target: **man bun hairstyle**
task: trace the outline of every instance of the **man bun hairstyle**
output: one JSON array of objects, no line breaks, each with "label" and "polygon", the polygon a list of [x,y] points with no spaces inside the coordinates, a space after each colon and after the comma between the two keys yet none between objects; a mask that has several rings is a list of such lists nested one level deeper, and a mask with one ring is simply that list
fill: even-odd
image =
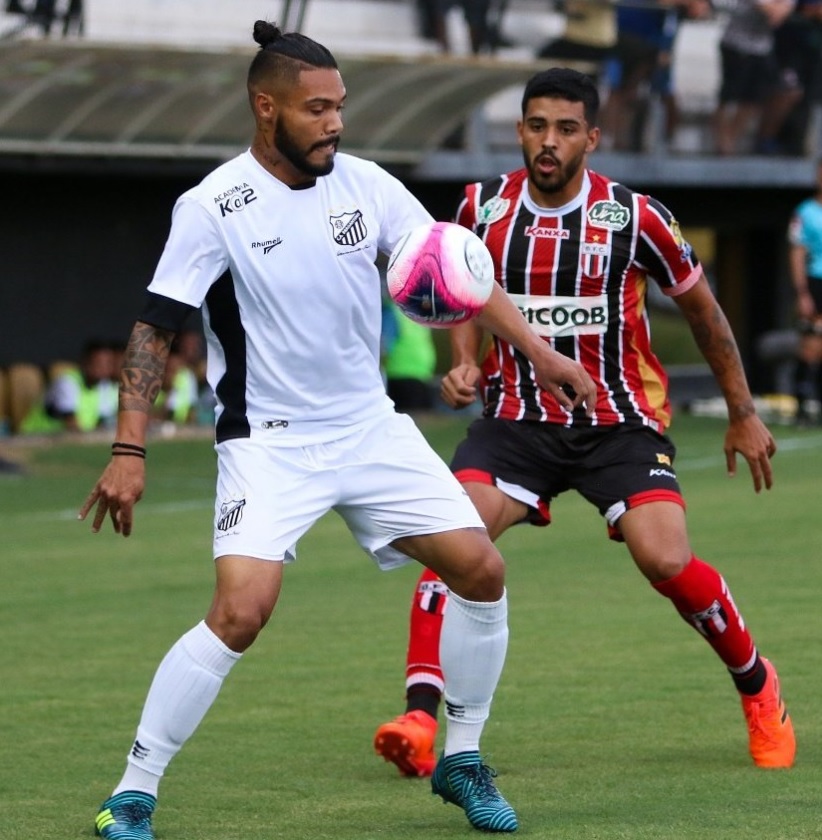
[{"label": "man bun hairstyle", "polygon": [[294,81],[301,70],[312,68],[326,68],[337,69],[338,65],[335,58],[327,48],[310,38],[298,32],[283,32],[276,24],[262,20],[256,20],[253,30],[253,38],[260,48],[251,63],[248,76],[249,87],[259,85],[264,78],[284,78],[288,81]]},{"label": "man bun hairstyle", "polygon": [[592,78],[576,70],[562,67],[555,67],[537,73],[529,79],[524,90],[521,108],[524,117],[530,99],[545,97],[563,99],[573,102],[583,102],[585,118],[591,128],[597,124],[600,101],[599,92]]}]

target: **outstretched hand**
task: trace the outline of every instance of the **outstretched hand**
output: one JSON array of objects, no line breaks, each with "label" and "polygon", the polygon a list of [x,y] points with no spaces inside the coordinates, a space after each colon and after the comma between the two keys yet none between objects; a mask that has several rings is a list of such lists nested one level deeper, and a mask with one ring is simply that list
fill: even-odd
[{"label": "outstretched hand", "polygon": [[724,447],[728,474],[733,477],[736,473],[736,453],[740,453],[747,461],[751,472],[755,492],[759,493],[763,487],[770,489],[773,483],[773,477],[771,460],[777,449],[775,441],[767,427],[756,414],[751,414],[743,418],[732,421],[726,433]]},{"label": "outstretched hand", "polygon": [[99,533],[107,513],[110,518],[115,532],[127,537],[131,534],[133,523],[133,507],[142,498],[145,482],[145,462],[139,457],[113,457],[78,513],[78,519],[84,521],[92,508],[96,503],[96,509],[92,524],[92,533]]}]

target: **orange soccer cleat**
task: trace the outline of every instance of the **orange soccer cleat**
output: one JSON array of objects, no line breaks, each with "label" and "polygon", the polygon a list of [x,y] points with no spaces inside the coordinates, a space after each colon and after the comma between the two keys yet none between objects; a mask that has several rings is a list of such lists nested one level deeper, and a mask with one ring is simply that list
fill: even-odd
[{"label": "orange soccer cleat", "polygon": [[763,658],[767,673],[767,679],[764,687],[758,694],[750,696],[740,694],[741,700],[749,731],[749,749],[754,762],[758,767],[769,768],[788,768],[793,765],[796,749],[795,736],[791,720],[782,698],[777,674],[772,664]]},{"label": "orange soccer cleat", "polygon": [[422,710],[414,710],[380,726],[375,734],[374,743],[375,751],[387,761],[395,764],[403,775],[415,777],[429,776],[433,773],[437,760],[434,753],[434,747],[437,731],[437,720]]}]

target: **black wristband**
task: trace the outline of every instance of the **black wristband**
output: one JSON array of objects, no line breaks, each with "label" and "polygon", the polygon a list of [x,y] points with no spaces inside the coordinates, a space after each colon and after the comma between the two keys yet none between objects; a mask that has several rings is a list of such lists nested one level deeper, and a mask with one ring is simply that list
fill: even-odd
[{"label": "black wristband", "polygon": [[117,449],[121,449],[136,453],[140,453],[144,458],[146,454],[146,448],[135,444],[119,442],[114,442],[112,445],[112,450]]},{"label": "black wristband", "polygon": [[126,456],[137,457],[143,459],[147,458],[145,452],[127,451],[112,451],[112,457],[119,456]]}]

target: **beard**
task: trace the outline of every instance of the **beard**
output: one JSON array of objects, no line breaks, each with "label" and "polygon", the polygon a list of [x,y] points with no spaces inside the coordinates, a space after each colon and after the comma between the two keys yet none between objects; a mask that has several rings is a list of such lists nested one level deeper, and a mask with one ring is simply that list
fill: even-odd
[{"label": "beard", "polygon": [[523,149],[523,157],[530,181],[534,184],[538,191],[546,195],[550,195],[562,192],[571,180],[577,175],[584,164],[585,156],[584,151],[562,165],[551,155],[551,159],[556,167],[553,173],[549,175],[544,175],[537,170],[536,161],[545,155],[541,152],[532,160],[528,158],[527,152]]},{"label": "beard", "polygon": [[277,150],[300,172],[311,177],[321,177],[327,175],[334,169],[334,154],[338,142],[338,138],[333,141],[333,151],[329,153],[328,157],[323,164],[312,164],[308,159],[308,155],[317,148],[330,148],[327,142],[314,144],[306,150],[302,149],[289,132],[282,120],[278,119],[275,126],[274,135],[274,144]]}]

